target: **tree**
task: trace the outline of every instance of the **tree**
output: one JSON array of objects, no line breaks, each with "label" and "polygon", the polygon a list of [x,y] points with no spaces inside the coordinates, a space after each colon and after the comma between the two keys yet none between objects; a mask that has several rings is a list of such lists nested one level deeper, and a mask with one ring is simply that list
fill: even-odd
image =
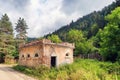
[{"label": "tree", "polygon": [[100,50],[105,60],[113,61],[113,62],[117,60],[120,60],[120,7],[116,8],[116,9],[112,11],[113,12],[105,17],[108,22],[108,23],[104,28],[102,32],[101,30],[100,36],[101,34],[101,39],[100,46],[101,46]]},{"label": "tree", "polygon": [[59,35],[50,35],[52,36],[48,36],[48,40],[49,39],[55,43],[59,43],[63,41],[57,36]]},{"label": "tree", "polygon": [[77,30],[73,29],[69,31],[67,35],[67,41],[73,43],[75,43],[75,55],[82,54],[84,53],[85,49],[85,45],[84,44],[86,39],[84,38],[83,33],[84,32]]},{"label": "tree", "polygon": [[100,48],[101,37],[102,29],[99,29],[98,33],[94,36],[92,37],[93,39],[93,44],[96,48]]},{"label": "tree", "polygon": [[17,36],[17,39],[21,40],[26,41],[27,37],[26,33],[27,35],[27,31],[25,31],[29,28],[28,27],[25,20],[23,18],[19,18],[17,23],[16,24],[15,29],[17,33],[16,38]]},{"label": "tree", "polygon": [[69,31],[67,35],[67,41],[72,42],[76,42],[74,43],[81,42],[85,41],[85,39],[83,35],[83,32],[81,31],[72,29],[72,30]]},{"label": "tree", "polygon": [[93,36],[97,34],[96,33],[99,31],[99,28],[97,24],[93,24],[90,29],[90,30],[88,34],[89,36]]},{"label": "tree", "polygon": [[8,16],[6,15],[8,14],[4,14],[1,19],[0,22],[0,53],[3,54],[7,55],[11,55],[12,53],[15,49],[14,41],[13,32],[12,23],[10,21]]},{"label": "tree", "polygon": [[76,45],[76,49],[75,47],[76,51],[75,49],[75,55],[76,53],[79,54],[88,54],[95,53],[98,49],[93,46],[93,41],[94,40],[91,39],[87,40],[83,42],[78,42]]},{"label": "tree", "polygon": [[95,48],[94,48],[92,40],[87,40],[84,36],[82,31],[76,30],[70,30],[67,35],[67,41],[70,42],[75,43],[75,55],[83,54],[87,54],[92,53]]}]

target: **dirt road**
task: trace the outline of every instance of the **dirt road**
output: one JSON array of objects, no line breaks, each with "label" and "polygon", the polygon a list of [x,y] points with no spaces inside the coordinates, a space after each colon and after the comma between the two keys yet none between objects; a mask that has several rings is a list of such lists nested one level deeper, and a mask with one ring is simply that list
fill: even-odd
[{"label": "dirt road", "polygon": [[11,68],[11,65],[0,64],[0,80],[37,80],[28,76],[26,76],[26,75],[16,71]]}]

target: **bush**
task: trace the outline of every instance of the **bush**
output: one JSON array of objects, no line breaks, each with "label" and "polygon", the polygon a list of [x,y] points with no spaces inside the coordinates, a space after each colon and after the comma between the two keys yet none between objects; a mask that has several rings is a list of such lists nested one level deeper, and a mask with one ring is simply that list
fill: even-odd
[{"label": "bush", "polygon": [[18,65],[13,67],[14,69],[22,72],[26,70],[25,69],[28,67]]},{"label": "bush", "polygon": [[48,68],[44,66],[40,66],[36,68],[29,68],[22,66],[18,66],[18,65],[13,68],[17,70],[33,76],[37,77],[41,80],[119,80],[120,78],[120,65],[117,63],[104,62],[100,62],[96,60],[82,59],[75,59],[74,63],[72,64],[61,66],[58,68],[54,68],[48,69]]}]

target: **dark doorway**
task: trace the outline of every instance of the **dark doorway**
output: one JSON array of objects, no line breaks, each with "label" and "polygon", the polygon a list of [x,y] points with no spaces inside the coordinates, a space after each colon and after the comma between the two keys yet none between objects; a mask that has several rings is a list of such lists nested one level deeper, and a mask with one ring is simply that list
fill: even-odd
[{"label": "dark doorway", "polygon": [[4,59],[5,55],[4,53],[0,53],[0,63],[4,63],[5,61],[4,62],[5,57]]},{"label": "dark doorway", "polygon": [[52,56],[51,59],[51,67],[55,67],[56,65],[56,56]]}]

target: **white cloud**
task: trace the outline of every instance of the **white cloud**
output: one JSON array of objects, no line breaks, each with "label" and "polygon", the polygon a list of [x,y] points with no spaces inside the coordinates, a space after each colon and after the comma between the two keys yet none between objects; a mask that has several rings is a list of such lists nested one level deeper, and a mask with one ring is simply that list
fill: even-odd
[{"label": "white cloud", "polygon": [[71,0],[63,0],[61,9],[65,14],[70,15],[74,13],[75,12],[81,13],[83,15],[87,14],[95,10],[99,10],[103,8],[109,4],[110,4],[114,1],[116,0],[73,0],[75,1]]},{"label": "white cloud", "polygon": [[[28,32],[28,36],[31,37],[38,37],[43,36],[43,35],[54,31],[62,26],[66,25],[67,24],[73,20],[75,20],[84,15],[94,10],[99,10],[105,6],[106,6],[115,0],[95,0],[93,3],[93,0],[60,0],[23,0],[25,1],[17,0],[6,0],[6,2],[3,1],[5,0],[0,0],[0,14],[7,13],[9,16],[15,27],[15,24],[13,23],[16,23],[18,18],[21,17],[25,18],[25,19],[27,23],[29,28]],[[99,5],[97,4],[102,3]]]}]

